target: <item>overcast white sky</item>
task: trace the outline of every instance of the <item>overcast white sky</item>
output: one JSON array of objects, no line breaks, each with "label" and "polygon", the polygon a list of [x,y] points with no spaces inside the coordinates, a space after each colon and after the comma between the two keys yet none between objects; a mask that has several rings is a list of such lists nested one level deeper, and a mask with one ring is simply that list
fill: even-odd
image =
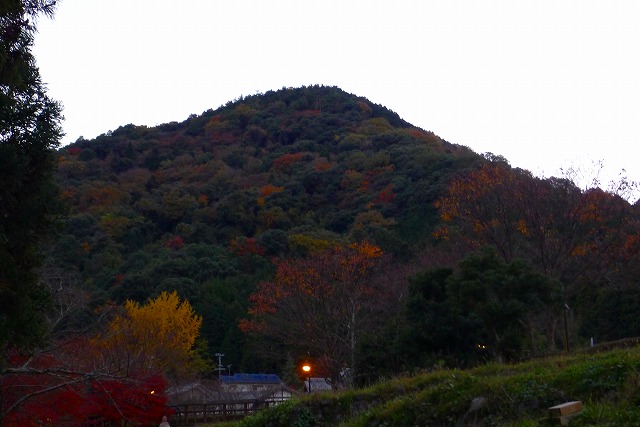
[{"label": "overcast white sky", "polygon": [[636,0],[398,0],[392,1],[362,0],[179,0],[61,0],[54,20],[40,19],[34,52],[51,96],[64,104],[66,144],[82,136],[88,139],[130,123],[150,126],[184,119],[239,97],[286,87],[316,84],[334,85],[397,112],[402,118],[453,143],[464,145],[479,153],[490,152],[504,156],[511,164],[545,176],[557,175],[560,167],[579,166],[602,160],[605,170],[604,180],[615,178],[624,167],[629,178],[640,182],[640,1]]}]

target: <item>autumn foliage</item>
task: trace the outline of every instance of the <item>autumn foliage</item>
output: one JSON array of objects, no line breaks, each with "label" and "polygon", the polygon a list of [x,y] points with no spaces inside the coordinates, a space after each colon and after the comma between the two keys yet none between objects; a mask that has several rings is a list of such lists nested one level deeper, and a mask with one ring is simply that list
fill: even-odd
[{"label": "autumn foliage", "polygon": [[8,426],[54,426],[63,423],[81,425],[89,421],[118,425],[123,420],[135,424],[154,425],[164,412],[167,400],[165,393],[167,384],[162,373],[150,370],[132,370],[125,375],[116,367],[104,361],[97,346],[91,340],[78,339],[68,342],[61,342],[51,351],[30,356],[13,355],[8,362],[10,366],[0,380],[0,424]]},{"label": "autumn foliage", "polygon": [[273,166],[275,169],[280,170],[285,169],[298,162],[304,157],[304,153],[288,153],[279,157],[274,161]]},{"label": "autumn foliage", "polygon": [[258,243],[255,238],[240,237],[236,239],[232,239],[229,246],[229,251],[237,256],[244,256],[252,254],[263,255],[265,251]]},{"label": "autumn foliage", "polygon": [[310,354],[317,358],[325,360],[332,379],[337,383],[341,369],[348,367],[355,371],[355,352],[363,330],[374,324],[374,313],[384,297],[384,291],[373,279],[373,275],[383,258],[381,248],[364,242],[345,246],[337,246],[310,254],[307,258],[283,259],[276,260],[276,273],[273,281],[261,282],[257,290],[250,298],[249,318],[242,321],[240,327],[244,332],[268,336],[303,354]]},{"label": "autumn foliage", "polygon": [[[571,271],[575,273],[584,272],[604,262],[614,263],[622,261],[618,257],[630,234],[634,234],[629,206],[621,197],[596,189],[581,191],[569,180],[535,178],[528,172],[511,168],[507,165],[499,162],[488,162],[478,169],[458,177],[451,182],[447,194],[436,203],[444,223],[449,224],[449,230],[438,228],[436,232],[439,237],[450,237],[452,228],[473,247],[490,244],[496,248],[506,262],[510,262],[517,258],[528,259],[544,273],[553,276],[559,276]],[[578,264],[583,266],[576,270]]]},{"label": "autumn foliage", "polygon": [[180,299],[174,290],[172,293],[162,292],[156,299],[150,299],[144,306],[130,300],[125,303],[124,311],[110,322],[107,332],[96,340],[97,344],[114,364],[126,372],[141,370],[154,370],[171,374],[188,372],[195,356],[193,349],[198,336],[202,320],[201,316],[196,315],[188,301]]},{"label": "autumn foliage", "polygon": [[102,334],[91,339],[83,338],[58,342],[50,349],[31,355],[22,355],[15,349],[8,361],[8,367],[0,377],[0,425],[32,426],[55,425],[64,422],[79,425],[90,420],[118,425],[123,421],[135,425],[155,425],[165,412],[167,380],[194,371],[200,366],[194,347],[202,321],[200,316],[195,315],[188,301],[180,299],[175,291],[170,293],[164,292],[144,305],[129,300],[110,321]]},{"label": "autumn foliage", "polygon": [[[57,178],[70,213],[59,241],[51,248],[50,260],[89,288],[96,304],[129,299],[143,303],[148,296],[177,289],[193,302],[207,327],[202,330],[211,351],[226,353],[226,363],[246,372],[272,371],[284,373],[287,361],[271,355],[312,356],[335,366],[352,367],[349,330],[360,347],[357,370],[382,377],[424,366],[406,356],[413,343],[402,343],[404,293],[397,292],[395,312],[381,317],[381,303],[391,301],[387,288],[402,289],[408,281],[390,271],[406,262],[411,269],[445,266],[455,268],[462,257],[484,245],[493,246],[507,264],[521,258],[547,278],[561,278],[577,327],[585,327],[575,339],[593,336],[594,323],[612,339],[639,334],[633,323],[606,315],[618,301],[629,301],[629,313],[633,313],[633,293],[617,293],[620,288],[633,289],[640,273],[638,250],[638,207],[597,189],[583,191],[566,179],[539,179],[506,163],[488,159],[407,123],[389,109],[334,88],[308,86],[245,97],[183,121],[152,127],[128,125],[90,141],[82,139],[60,150]],[[365,241],[382,248],[384,255],[367,259],[375,266],[362,277],[351,280],[338,261],[355,250],[346,244],[335,250],[335,241]],[[105,353],[109,361],[124,362],[128,349],[122,342]],[[525,329],[553,335],[554,330],[538,323],[544,312]],[[349,292],[355,296],[355,322],[348,316]],[[141,355],[131,354],[132,371],[145,363]],[[236,325],[246,316],[244,327],[255,336],[241,336]],[[445,330],[443,315],[429,322]],[[392,254],[399,261],[378,269]],[[385,319],[385,330],[378,329],[379,319]],[[286,278],[298,284],[284,288]],[[314,340],[305,339],[309,327]],[[333,330],[334,343],[325,335]],[[275,267],[268,261],[278,256]],[[280,267],[281,276],[272,275]]]},{"label": "autumn foliage", "polygon": [[[557,178],[543,179],[534,177],[528,172],[511,168],[503,161],[490,161],[477,169],[459,176],[451,182],[447,193],[437,203],[444,226],[436,228],[434,235],[441,239],[457,239],[465,241],[473,248],[492,246],[508,264],[518,259],[525,260],[545,277],[561,281],[563,307],[571,307],[582,295],[600,292],[606,296],[609,288],[628,280],[629,265],[633,265],[639,254],[637,242],[638,226],[632,207],[619,196],[596,188],[581,190],[571,181]],[[563,313],[562,307],[549,307],[545,317],[546,326],[542,327],[546,334],[548,351],[554,351]]]},{"label": "autumn foliage", "polygon": [[267,197],[275,193],[282,192],[285,188],[281,186],[275,186],[271,184],[267,184],[258,190],[258,194],[262,197]]}]

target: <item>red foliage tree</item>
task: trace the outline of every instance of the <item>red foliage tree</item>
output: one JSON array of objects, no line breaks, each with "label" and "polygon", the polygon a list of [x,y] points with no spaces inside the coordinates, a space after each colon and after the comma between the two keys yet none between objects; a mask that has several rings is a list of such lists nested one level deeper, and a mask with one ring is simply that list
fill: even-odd
[{"label": "red foliage tree", "polygon": [[174,250],[178,250],[184,247],[184,241],[182,237],[178,235],[171,238],[167,241],[166,246],[168,248]]},{"label": "red foliage tree", "polygon": [[229,248],[229,251],[237,256],[243,256],[251,254],[264,255],[265,251],[257,242],[256,238],[240,237],[240,238],[231,240]]},{"label": "red foliage tree", "polygon": [[80,147],[71,147],[67,149],[67,151],[70,155],[75,156],[79,154],[83,149]]},{"label": "red foliage tree", "polygon": [[166,382],[160,374],[141,374],[136,379],[127,381],[117,380],[103,380],[92,383],[89,391],[87,404],[96,414],[100,414],[104,420],[116,425],[125,420],[134,425],[154,425],[161,418],[165,410],[167,399],[164,393]]},{"label": "red foliage tree", "polygon": [[9,365],[0,376],[0,425],[32,426],[55,425],[62,423],[80,424],[91,419],[107,421],[117,424],[124,420],[136,424],[152,424],[162,417],[166,404],[166,382],[161,374],[150,372],[122,373],[118,367],[101,363],[102,358],[91,340],[78,339],[62,343],[50,350],[27,357],[14,354],[9,359]]},{"label": "red foliage tree", "polygon": [[[485,244],[494,245],[507,263],[517,258],[527,259],[544,274],[555,277],[576,276],[587,272],[591,275],[596,274],[595,264],[601,273],[605,263],[613,265],[628,236],[637,234],[637,227],[633,227],[631,206],[619,196],[597,189],[593,189],[583,192],[570,181],[556,178],[548,179],[535,178],[528,172],[511,168],[503,163],[495,162],[486,164],[479,169],[458,177],[449,186],[448,194],[437,202],[443,222],[457,224],[460,236],[474,247]],[[439,229],[438,234],[452,235]]]},{"label": "red foliage tree", "polygon": [[250,298],[249,318],[242,321],[240,327],[244,332],[257,334],[274,339],[294,351],[325,360],[326,366],[334,385],[338,385],[341,372],[348,367],[354,376],[356,372],[355,359],[357,346],[363,332],[371,330],[381,319],[377,315],[384,304],[387,292],[383,284],[375,280],[373,276],[383,259],[381,248],[365,243],[346,246],[338,246],[312,254],[306,259],[280,259],[276,261],[276,273],[273,281],[259,283],[257,291]]},{"label": "red foliage tree", "polygon": [[387,185],[384,189],[379,192],[381,193],[379,193],[376,201],[381,204],[388,204],[392,202],[396,197],[396,195],[394,191],[393,190],[394,185]]},{"label": "red foliage tree", "polygon": [[278,170],[282,170],[287,168],[296,163],[302,159],[304,155],[303,153],[287,153],[275,159],[273,163],[273,167]]}]

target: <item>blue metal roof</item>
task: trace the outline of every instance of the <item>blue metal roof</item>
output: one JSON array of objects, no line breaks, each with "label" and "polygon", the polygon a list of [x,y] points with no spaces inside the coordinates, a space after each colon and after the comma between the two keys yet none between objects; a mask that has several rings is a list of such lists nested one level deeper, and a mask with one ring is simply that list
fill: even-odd
[{"label": "blue metal roof", "polygon": [[223,383],[242,383],[265,384],[280,384],[281,381],[278,375],[274,374],[235,374],[232,376],[221,376],[219,380]]}]

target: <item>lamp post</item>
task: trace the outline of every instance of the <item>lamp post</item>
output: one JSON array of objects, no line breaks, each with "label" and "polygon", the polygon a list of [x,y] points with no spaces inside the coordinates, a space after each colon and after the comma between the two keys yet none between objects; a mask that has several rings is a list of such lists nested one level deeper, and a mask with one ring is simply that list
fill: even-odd
[{"label": "lamp post", "polygon": [[311,375],[310,377],[311,371],[311,365],[307,363],[305,363],[301,368],[303,372],[307,375],[308,387],[308,393],[311,393]]}]

